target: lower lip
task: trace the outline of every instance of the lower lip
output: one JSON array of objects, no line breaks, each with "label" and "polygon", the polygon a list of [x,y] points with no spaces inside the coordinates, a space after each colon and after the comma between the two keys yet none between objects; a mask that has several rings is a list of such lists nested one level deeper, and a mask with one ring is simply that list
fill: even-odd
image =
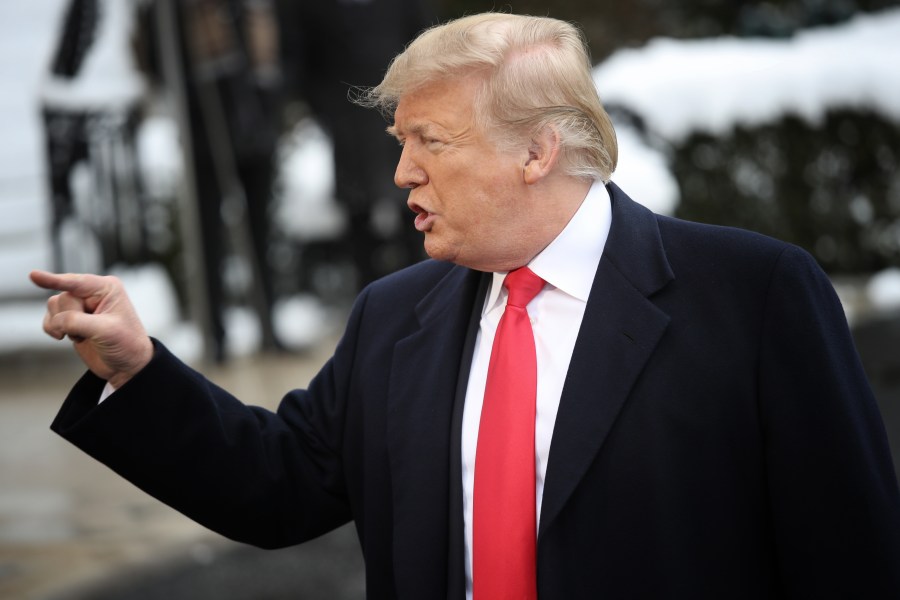
[{"label": "lower lip", "polygon": [[435,216],[427,212],[417,213],[415,220],[415,227],[418,231],[422,232],[426,232],[430,231],[433,225],[434,217]]}]

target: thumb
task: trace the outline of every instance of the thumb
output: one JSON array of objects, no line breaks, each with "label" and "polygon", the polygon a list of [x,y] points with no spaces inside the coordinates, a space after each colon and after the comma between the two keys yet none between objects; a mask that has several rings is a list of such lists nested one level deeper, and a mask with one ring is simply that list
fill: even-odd
[{"label": "thumb", "polygon": [[75,341],[90,339],[103,334],[109,327],[109,322],[104,329],[104,321],[110,320],[103,315],[96,315],[74,310],[67,310],[58,313],[49,318],[48,331],[60,340],[64,335]]}]

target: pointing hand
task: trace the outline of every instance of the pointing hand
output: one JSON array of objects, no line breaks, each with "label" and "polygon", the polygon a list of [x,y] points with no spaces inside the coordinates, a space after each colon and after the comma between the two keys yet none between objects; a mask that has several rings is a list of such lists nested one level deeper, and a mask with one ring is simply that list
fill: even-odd
[{"label": "pointing hand", "polygon": [[143,368],[152,358],[153,346],[126,293],[120,280],[114,277],[85,274],[58,274],[42,271],[31,271],[30,278],[38,287],[61,292],[48,300],[43,326],[45,332],[56,339],[71,338],[77,353],[93,373],[118,388]]}]

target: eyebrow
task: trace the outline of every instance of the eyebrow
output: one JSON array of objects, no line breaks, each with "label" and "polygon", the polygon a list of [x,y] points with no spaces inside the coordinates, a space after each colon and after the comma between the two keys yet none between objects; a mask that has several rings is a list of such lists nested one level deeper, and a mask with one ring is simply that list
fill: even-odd
[{"label": "eyebrow", "polygon": [[405,137],[412,135],[423,137],[427,137],[433,129],[432,125],[428,123],[414,123],[408,127],[405,133],[401,133],[395,124],[386,128],[386,132],[396,138]]}]

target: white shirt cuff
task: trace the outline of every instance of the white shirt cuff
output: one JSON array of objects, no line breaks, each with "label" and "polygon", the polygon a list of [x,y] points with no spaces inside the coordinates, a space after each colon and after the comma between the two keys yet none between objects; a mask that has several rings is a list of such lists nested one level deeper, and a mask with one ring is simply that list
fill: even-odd
[{"label": "white shirt cuff", "polygon": [[107,382],[104,388],[98,401],[98,405],[105,400],[116,391],[116,388]]}]

